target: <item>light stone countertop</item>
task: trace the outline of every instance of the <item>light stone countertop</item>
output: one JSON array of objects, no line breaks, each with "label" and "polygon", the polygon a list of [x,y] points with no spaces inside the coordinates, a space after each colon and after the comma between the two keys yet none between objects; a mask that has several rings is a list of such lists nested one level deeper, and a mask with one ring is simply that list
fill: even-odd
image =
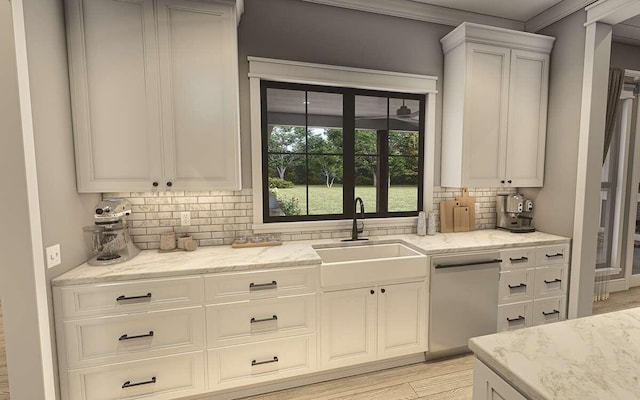
[{"label": "light stone countertop", "polygon": [[626,310],[479,337],[470,339],[469,346],[478,358],[501,375],[517,389],[530,399],[597,400],[629,400],[640,399],[640,308]]},{"label": "light stone countertop", "polygon": [[355,242],[342,242],[338,239],[287,242],[280,246],[245,248],[233,248],[229,246],[213,246],[201,247],[193,252],[184,252],[160,253],[156,250],[143,250],[135,257],[127,262],[106,266],[91,266],[85,263],[52,280],[53,286],[121,281],[133,279],[166,277],[190,274],[213,273],[302,266],[320,265],[321,259],[311,246],[324,247],[373,244],[378,243],[401,242],[425,254],[438,254],[452,252],[486,250],[509,247],[531,246],[569,242],[568,238],[539,232],[514,234],[501,230],[477,230],[472,232],[439,234],[432,236],[418,236],[414,234],[371,237],[369,241]]}]

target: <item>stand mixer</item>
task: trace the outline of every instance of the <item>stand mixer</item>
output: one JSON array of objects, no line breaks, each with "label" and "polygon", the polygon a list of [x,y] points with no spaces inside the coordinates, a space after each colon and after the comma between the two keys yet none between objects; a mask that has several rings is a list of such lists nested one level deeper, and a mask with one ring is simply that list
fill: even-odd
[{"label": "stand mixer", "polygon": [[496,197],[496,227],[502,229],[517,233],[534,232],[535,230],[532,224],[531,212],[533,209],[533,202],[519,194],[498,194]]},{"label": "stand mixer", "polygon": [[133,243],[129,235],[128,227],[126,219],[131,213],[131,205],[127,200],[121,199],[105,199],[96,206],[94,217],[95,225],[85,227],[84,231],[91,236],[91,248],[96,255],[88,261],[88,265],[94,265],[101,266],[114,264],[126,261],[132,258],[139,253],[140,249]]}]

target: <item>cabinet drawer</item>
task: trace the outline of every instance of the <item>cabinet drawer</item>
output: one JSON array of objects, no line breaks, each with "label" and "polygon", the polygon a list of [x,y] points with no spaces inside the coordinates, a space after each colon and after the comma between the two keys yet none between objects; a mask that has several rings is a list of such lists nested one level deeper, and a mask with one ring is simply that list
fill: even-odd
[{"label": "cabinet drawer", "polygon": [[498,323],[497,330],[498,332],[523,328],[526,327],[533,326],[534,323],[533,319],[533,302],[529,301],[530,302],[524,302],[498,306]]},{"label": "cabinet drawer", "polygon": [[558,297],[540,300],[534,300],[534,324],[537,325],[566,320],[566,297],[562,297]]},{"label": "cabinet drawer", "polygon": [[194,307],[193,308],[167,311],[158,311],[142,314],[96,318],[92,319],[68,321],[64,323],[67,354],[68,369],[99,363],[130,361],[137,359],[163,355],[204,349],[204,336],[203,307]]},{"label": "cabinet drawer", "polygon": [[305,295],[266,299],[237,303],[207,306],[207,342],[209,347],[217,347],[254,341],[294,335],[315,333],[316,325],[316,314],[317,294]]},{"label": "cabinet drawer", "polygon": [[316,367],[316,335],[308,335],[229,347],[213,350],[209,350],[208,355],[210,383],[210,388],[224,388],[244,385],[312,372]]},{"label": "cabinet drawer", "polygon": [[561,265],[569,263],[569,254],[570,256],[569,243],[565,244],[549,246],[542,246],[537,248],[537,254],[536,258],[537,262],[537,266],[552,265]]},{"label": "cabinet drawer", "polygon": [[254,299],[301,294],[315,293],[317,289],[318,275],[318,267],[310,268],[291,268],[274,270],[254,271],[226,274],[213,274],[205,277],[205,297],[207,304],[233,302]]},{"label": "cabinet drawer", "polygon": [[63,316],[69,318],[96,315],[121,314],[130,312],[143,311],[166,308],[177,308],[195,305],[201,305],[203,294],[201,277],[176,278],[155,280],[143,280],[132,282],[127,282],[58,287],[54,288],[57,298],[56,305],[61,305]]},{"label": "cabinet drawer", "polygon": [[524,269],[500,272],[499,283],[499,304],[505,304],[533,300],[535,276],[535,269],[531,268],[532,269]]},{"label": "cabinet drawer", "polygon": [[557,296],[565,294],[567,291],[567,282],[568,268],[565,264],[560,266],[549,266],[536,268],[535,273],[535,298],[541,298]]},{"label": "cabinet drawer", "polygon": [[102,367],[88,368],[68,371],[69,382],[68,393],[64,393],[66,388],[62,385],[62,398],[70,400],[86,400],[141,399],[168,400],[204,392],[205,388],[204,355],[202,351],[182,355],[157,358],[142,361],[109,365]]},{"label": "cabinet drawer", "polygon": [[501,266],[501,270],[506,270],[527,268],[535,266],[536,258],[536,252],[535,248],[516,248],[518,249],[513,249],[501,251],[501,256],[502,261]]}]

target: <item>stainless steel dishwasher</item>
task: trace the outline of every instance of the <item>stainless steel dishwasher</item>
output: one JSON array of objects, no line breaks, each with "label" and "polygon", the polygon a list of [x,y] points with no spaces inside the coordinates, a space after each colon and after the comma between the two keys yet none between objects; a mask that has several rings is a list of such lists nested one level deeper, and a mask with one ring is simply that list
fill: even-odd
[{"label": "stainless steel dishwasher", "polygon": [[497,322],[500,252],[479,252],[454,255],[432,256],[431,261],[430,291],[429,336],[429,352],[434,353],[442,352],[455,353],[454,349],[461,351],[465,350],[469,338],[497,332]]}]

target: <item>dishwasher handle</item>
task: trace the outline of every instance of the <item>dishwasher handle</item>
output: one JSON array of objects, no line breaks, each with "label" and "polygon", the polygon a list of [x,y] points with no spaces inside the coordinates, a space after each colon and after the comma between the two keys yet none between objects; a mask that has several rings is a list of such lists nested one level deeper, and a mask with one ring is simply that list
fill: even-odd
[{"label": "dishwasher handle", "polygon": [[493,260],[475,261],[462,263],[448,264],[436,264],[435,267],[436,269],[449,268],[465,267],[469,266],[482,265],[500,263],[502,262],[502,259],[491,259]]}]

